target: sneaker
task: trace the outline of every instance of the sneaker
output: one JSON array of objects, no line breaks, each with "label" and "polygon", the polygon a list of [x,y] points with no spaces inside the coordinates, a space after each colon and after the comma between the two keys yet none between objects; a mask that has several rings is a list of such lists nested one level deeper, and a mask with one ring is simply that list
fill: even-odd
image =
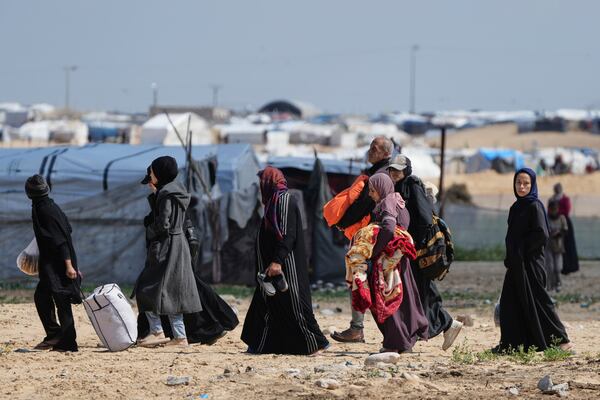
[{"label": "sneaker", "polygon": [[271,278],[272,283],[276,290],[280,292],[284,292],[288,290],[289,288],[287,281],[284,275],[280,274],[275,276]]},{"label": "sneaker", "polygon": [[451,327],[443,333],[444,341],[442,346],[442,350],[446,351],[447,349],[451,347],[462,328],[463,324],[457,320],[453,320]]},{"label": "sneaker", "polygon": [[260,285],[267,296],[273,296],[276,294],[276,290],[274,286],[271,282],[271,278],[266,276],[264,273],[258,273],[257,276],[257,280],[259,284]]}]

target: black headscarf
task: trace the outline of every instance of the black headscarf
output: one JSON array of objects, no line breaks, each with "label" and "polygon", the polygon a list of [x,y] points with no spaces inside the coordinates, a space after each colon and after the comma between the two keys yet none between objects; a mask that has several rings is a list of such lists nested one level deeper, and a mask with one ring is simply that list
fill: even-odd
[{"label": "black headscarf", "polygon": [[[544,204],[539,200],[538,195],[538,190],[535,172],[529,168],[520,168],[515,174],[513,180],[513,191],[517,200],[514,205],[517,209],[523,207],[527,206],[533,202],[538,202],[544,211],[544,215],[546,218],[546,225],[548,226],[547,214],[545,210]],[[531,186],[530,190],[528,194],[522,197],[518,195],[515,187],[517,176],[522,173],[524,173],[530,176],[531,182]]]},{"label": "black headscarf", "polygon": [[167,156],[162,156],[154,160],[151,165],[152,171],[157,179],[157,188],[161,188],[167,184],[171,182],[177,177],[178,171],[178,166],[176,161],[173,157]]}]

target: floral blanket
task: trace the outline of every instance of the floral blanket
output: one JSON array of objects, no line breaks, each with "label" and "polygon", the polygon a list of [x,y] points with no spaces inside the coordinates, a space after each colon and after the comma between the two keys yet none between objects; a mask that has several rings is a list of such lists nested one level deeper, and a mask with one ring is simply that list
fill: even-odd
[{"label": "floral blanket", "polygon": [[405,256],[415,260],[416,254],[412,238],[408,232],[396,226],[393,238],[387,245],[382,253],[372,265],[372,271],[368,270],[367,260],[371,258],[373,248],[376,242],[380,227],[375,224],[370,224],[357,232],[352,239],[351,247],[345,257],[346,267],[346,280],[352,287],[352,306],[356,311],[364,312],[370,308],[378,323],[382,323],[398,309],[402,301],[403,290],[400,272],[401,259]]}]

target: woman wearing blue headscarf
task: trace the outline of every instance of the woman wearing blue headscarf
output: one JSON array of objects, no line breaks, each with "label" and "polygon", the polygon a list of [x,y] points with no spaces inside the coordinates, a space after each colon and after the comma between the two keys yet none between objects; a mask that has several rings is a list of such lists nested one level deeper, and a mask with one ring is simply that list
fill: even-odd
[{"label": "woman wearing blue headscarf", "polygon": [[500,344],[494,349],[501,352],[513,350],[521,346],[526,350],[535,347],[539,352],[557,344],[566,351],[572,348],[565,329],[556,312],[552,301],[545,289],[546,281],[544,266],[544,248],[549,236],[547,219],[545,209],[538,196],[535,172],[527,167],[517,171],[514,177],[513,185],[516,201],[510,208],[508,220],[508,228],[505,241],[506,245],[506,257],[503,264],[507,268],[500,301],[500,321],[501,335]]}]

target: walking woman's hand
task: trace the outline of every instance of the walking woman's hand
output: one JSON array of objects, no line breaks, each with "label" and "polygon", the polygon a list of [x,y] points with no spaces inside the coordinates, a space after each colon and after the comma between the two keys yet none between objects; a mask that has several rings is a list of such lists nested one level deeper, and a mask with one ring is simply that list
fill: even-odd
[{"label": "walking woman's hand", "polygon": [[66,268],[66,276],[70,279],[76,279],[77,277],[77,272],[73,267],[71,261],[72,260],[65,260]]},{"label": "walking woman's hand", "polygon": [[269,266],[266,272],[268,276],[272,277],[273,276],[281,275],[282,273],[282,268],[281,264],[274,262],[272,262]]}]

